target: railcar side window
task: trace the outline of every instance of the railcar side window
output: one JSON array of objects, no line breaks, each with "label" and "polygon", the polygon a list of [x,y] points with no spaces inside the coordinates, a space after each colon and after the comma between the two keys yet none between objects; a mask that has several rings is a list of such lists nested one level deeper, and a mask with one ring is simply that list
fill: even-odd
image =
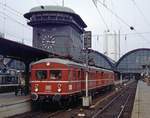
[{"label": "railcar side window", "polygon": [[68,72],[68,76],[69,80],[71,80],[72,74],[72,70],[69,70]]},{"label": "railcar side window", "polygon": [[82,77],[81,76],[81,72],[79,70],[78,72],[78,78]]},{"label": "railcar side window", "polygon": [[62,78],[62,74],[61,70],[51,70],[50,73],[50,78],[54,80],[57,79],[61,79]]},{"label": "railcar side window", "polygon": [[38,70],[37,69],[36,74],[37,79],[42,80],[42,79],[46,79],[47,77],[47,71],[45,70]]}]

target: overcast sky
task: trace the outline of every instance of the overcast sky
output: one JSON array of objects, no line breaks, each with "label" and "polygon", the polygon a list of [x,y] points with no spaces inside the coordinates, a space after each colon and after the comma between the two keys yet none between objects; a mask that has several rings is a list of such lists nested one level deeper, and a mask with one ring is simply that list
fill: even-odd
[{"label": "overcast sky", "polygon": [[[98,13],[92,1],[93,0],[64,0],[66,5],[64,6],[69,7],[75,11],[76,13],[80,15],[83,20],[84,20],[88,27],[86,30],[91,30],[93,35],[92,46],[92,48],[99,51],[103,53],[103,38],[102,38],[104,31],[108,29],[112,32],[118,32],[120,29],[121,37],[121,55],[131,50],[138,48],[149,48],[150,46],[150,17],[149,13],[150,9],[149,4],[150,6],[150,0],[100,0],[108,9],[105,8],[105,7],[98,2],[97,7],[101,13],[104,19],[105,23],[103,22],[102,18]],[[23,14],[27,12],[33,7],[41,5],[62,5],[62,0],[1,0],[0,3],[0,32],[5,32],[7,35],[7,37],[12,39],[16,41],[23,42],[27,44],[31,45],[32,35],[32,28],[26,26],[23,24],[26,24],[26,20],[22,17]],[[117,18],[111,13],[107,10],[111,9],[114,14],[118,15],[118,17],[122,19],[121,20]],[[132,26],[136,29],[133,31],[131,31],[129,26]],[[10,10],[8,7],[12,8],[14,10]],[[19,13],[15,12],[15,10],[20,12]],[[99,34],[99,37],[95,36]],[[20,22],[18,22],[14,21],[16,20]]]}]

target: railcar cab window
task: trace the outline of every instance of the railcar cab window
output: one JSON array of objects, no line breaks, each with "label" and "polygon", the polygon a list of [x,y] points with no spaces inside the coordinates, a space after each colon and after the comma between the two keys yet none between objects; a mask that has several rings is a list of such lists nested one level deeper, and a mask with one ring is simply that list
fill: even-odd
[{"label": "railcar cab window", "polygon": [[37,70],[36,72],[36,76],[38,80],[43,80],[47,78],[47,71],[45,70]]},{"label": "railcar cab window", "polygon": [[62,78],[62,74],[61,70],[51,70],[50,73],[50,79],[54,80],[58,79],[57,80]]}]

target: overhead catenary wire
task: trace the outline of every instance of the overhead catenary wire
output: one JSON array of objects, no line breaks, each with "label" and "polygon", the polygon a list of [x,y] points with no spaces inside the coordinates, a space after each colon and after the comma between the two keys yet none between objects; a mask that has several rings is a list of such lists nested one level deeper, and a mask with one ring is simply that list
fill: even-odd
[{"label": "overhead catenary wire", "polygon": [[[150,28],[150,23],[147,19],[142,11],[138,5],[135,0],[131,0],[135,6],[137,10],[138,10],[142,17],[145,21],[145,22]],[[150,43],[150,42],[147,38],[146,39],[144,35],[135,30],[137,32],[138,36],[145,40],[146,42]]]},{"label": "overhead catenary wire", "polygon": [[146,23],[150,28],[150,22],[149,22],[144,14],[141,9],[138,5],[135,0],[131,0],[135,6],[136,8],[139,12]]},{"label": "overhead catenary wire", "polygon": [[137,32],[138,36],[145,40],[147,43],[150,43],[150,41],[146,38],[145,37],[145,36],[139,33],[135,30]]},{"label": "overhead catenary wire", "polygon": [[[150,32],[136,32],[134,33],[120,33],[120,35],[150,35]],[[95,35],[91,35],[95,37],[100,36],[104,36],[106,34],[93,34]],[[109,33],[109,35],[114,35],[114,33]]]},{"label": "overhead catenary wire", "polygon": [[[27,26],[21,22],[15,19],[17,19],[12,17],[13,17],[7,14],[6,13],[5,10],[8,11],[10,13],[14,14],[16,16],[16,15],[25,20],[25,21],[28,21],[23,17],[23,13],[22,13],[16,10],[16,9],[14,9],[6,4],[6,3],[2,3],[2,2],[0,2],[0,5],[2,5],[5,9],[4,11],[0,11],[0,14],[3,14],[3,17],[6,20],[6,17],[9,17],[13,21],[19,24],[19,25],[22,25],[24,27],[28,29],[31,29]],[[10,11],[6,10],[9,9]],[[15,12],[16,14],[12,13]],[[6,8],[8,8],[6,9]],[[12,12],[12,11],[14,11]],[[11,11],[11,12],[10,11]]]},{"label": "overhead catenary wire", "polygon": [[103,23],[104,23],[107,29],[108,32],[109,30],[109,28],[105,20],[97,6],[96,1],[94,0],[92,0],[94,5],[98,12],[98,13],[102,19]]},{"label": "overhead catenary wire", "polygon": [[[150,23],[147,19],[142,11],[138,5],[135,0],[131,0],[135,6],[136,8],[139,12],[147,25],[150,27]],[[149,43],[150,43],[150,41],[144,37],[141,33],[138,33],[139,36]],[[137,32],[137,31],[136,30],[136,32]]]},{"label": "overhead catenary wire", "polygon": [[[4,19],[3,24],[3,33],[5,34],[6,29],[5,24],[6,26],[6,17],[3,17],[3,21]],[[7,8],[3,6],[2,8],[4,12],[3,11],[2,15],[5,16],[5,8]],[[4,2],[5,6],[6,4],[6,0]]]},{"label": "overhead catenary wire", "polygon": [[[121,33],[118,35],[122,36],[126,36],[124,37],[136,35],[141,38],[143,39],[148,43],[150,43],[150,42],[147,38],[146,39],[144,35],[150,35],[150,32],[139,32],[135,30],[135,33]],[[92,37],[97,37],[95,38],[100,37],[104,37],[106,35],[104,34],[93,34]],[[109,33],[111,34],[107,34],[110,35],[114,35],[114,33]],[[127,39],[126,37],[125,39]]]},{"label": "overhead catenary wire", "polygon": [[18,14],[18,15],[23,16],[23,13],[20,12],[15,9],[14,9],[6,4],[1,2],[0,1],[0,5],[1,5],[13,11]]},{"label": "overhead catenary wire", "polygon": [[128,24],[125,20],[120,17],[117,13],[113,12],[113,10],[109,8],[105,5],[99,0],[96,1],[98,2],[105,8],[113,15],[118,19],[124,24],[130,28],[130,30],[134,30],[134,27]]},{"label": "overhead catenary wire", "polygon": [[6,15],[2,17],[4,17],[4,18],[8,17],[9,19],[10,20],[11,20],[17,23],[26,28],[30,30],[32,28],[30,28],[26,25],[19,21],[9,15],[8,15],[5,13],[1,11],[0,10],[0,14]]},{"label": "overhead catenary wire", "polygon": [[[7,37],[11,37],[12,39],[12,36],[14,40],[19,39],[25,40],[24,39],[24,32],[25,28],[31,31],[31,28],[29,27],[25,24],[24,25],[24,21],[23,23],[22,20],[27,21],[23,16],[23,15],[24,14],[19,11],[15,9],[14,9],[8,5],[7,6],[6,2],[2,3],[4,2],[0,2],[0,5],[2,9],[0,12],[0,18],[3,19],[1,23],[3,23],[3,32],[6,38]],[[12,23],[16,23],[22,27],[22,33],[21,32],[19,33],[19,34],[12,33],[8,32],[6,29],[7,25],[8,27],[8,22],[7,22],[8,20],[14,22]],[[21,33],[21,34],[22,35],[18,35],[20,34]],[[28,39],[27,36],[26,39]]]},{"label": "overhead catenary wire", "polygon": [[99,0],[96,0],[105,8],[112,14],[117,18],[123,23],[131,29],[129,30],[134,30],[139,36],[140,37],[149,43],[150,43],[150,41],[143,36],[142,34],[138,33],[138,32],[134,27],[130,25],[123,19],[118,15],[117,16],[117,12],[116,14],[112,9],[109,8],[105,5]]}]

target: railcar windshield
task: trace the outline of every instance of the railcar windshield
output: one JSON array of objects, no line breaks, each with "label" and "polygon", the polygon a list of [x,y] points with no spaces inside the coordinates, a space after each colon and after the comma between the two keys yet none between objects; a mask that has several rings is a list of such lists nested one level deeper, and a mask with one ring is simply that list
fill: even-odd
[{"label": "railcar windshield", "polygon": [[37,70],[36,72],[36,76],[38,80],[42,80],[47,78],[47,71],[45,70]]},{"label": "railcar windshield", "polygon": [[54,80],[59,79],[63,78],[62,77],[62,73],[61,70],[50,70],[50,79]]}]

